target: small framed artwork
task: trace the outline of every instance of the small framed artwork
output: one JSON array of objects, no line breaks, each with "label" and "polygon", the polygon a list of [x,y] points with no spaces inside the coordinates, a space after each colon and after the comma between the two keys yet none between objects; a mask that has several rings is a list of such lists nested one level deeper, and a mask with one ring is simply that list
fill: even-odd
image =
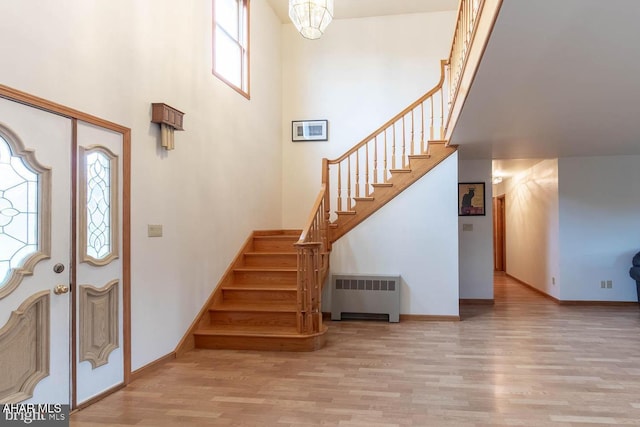
[{"label": "small framed artwork", "polygon": [[458,183],[458,216],[483,216],[486,214],[485,207],[485,182],[475,182],[471,183]]},{"label": "small framed artwork", "polygon": [[292,141],[296,142],[299,141],[328,141],[328,120],[313,120],[311,121],[292,121]]}]

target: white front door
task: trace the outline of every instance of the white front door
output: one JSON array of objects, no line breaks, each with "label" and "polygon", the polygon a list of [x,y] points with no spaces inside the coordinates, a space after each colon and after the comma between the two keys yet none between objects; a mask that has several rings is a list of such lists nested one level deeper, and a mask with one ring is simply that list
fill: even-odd
[{"label": "white front door", "polygon": [[[68,291],[71,259],[71,168],[72,120],[4,99],[0,99],[0,221],[0,326],[0,357],[0,403],[70,403],[70,295]],[[58,295],[53,292],[58,285]]]},{"label": "white front door", "polygon": [[[78,405],[124,382],[123,325],[122,241],[123,172],[122,163],[123,135],[79,120],[74,120],[8,100],[0,98],[0,403],[56,403]],[[76,177],[74,196],[72,177]]]}]

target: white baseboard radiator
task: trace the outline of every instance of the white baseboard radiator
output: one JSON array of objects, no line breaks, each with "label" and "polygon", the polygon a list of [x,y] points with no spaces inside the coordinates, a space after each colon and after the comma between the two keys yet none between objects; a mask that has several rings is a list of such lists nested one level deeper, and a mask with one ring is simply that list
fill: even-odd
[{"label": "white baseboard radiator", "polygon": [[342,320],[342,318],[378,318],[382,316],[388,316],[389,322],[399,322],[400,302],[400,276],[360,275],[332,275],[331,286],[331,320]]}]

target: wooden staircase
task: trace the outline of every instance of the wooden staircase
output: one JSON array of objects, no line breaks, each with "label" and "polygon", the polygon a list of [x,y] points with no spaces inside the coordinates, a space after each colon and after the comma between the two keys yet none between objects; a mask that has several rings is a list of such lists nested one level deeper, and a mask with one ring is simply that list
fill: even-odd
[{"label": "wooden staircase", "polygon": [[323,159],[321,186],[303,230],[255,231],[245,243],[176,350],[178,355],[194,348],[257,350],[312,351],[322,348],[325,344],[327,328],[322,321],[321,293],[325,277],[328,272],[331,244],[356,226],[456,151],[456,147],[436,138],[442,138],[445,133],[446,109],[444,85],[446,61],[441,61],[441,81],[431,90],[335,160]]},{"label": "wooden staircase", "polygon": [[328,270],[331,244],[356,226],[456,151],[456,147],[443,140],[451,133],[451,112],[456,103],[460,81],[466,65],[468,48],[471,44],[483,6],[484,0],[461,0],[453,44],[449,58],[441,62],[441,77],[436,86],[339,157],[333,160],[323,159],[321,188],[303,230],[256,231],[249,237],[176,349],[176,356],[195,348],[261,350],[310,351],[322,348],[325,344],[327,328],[322,323],[321,290]]},{"label": "wooden staircase", "polygon": [[371,184],[373,191],[369,196],[352,198],[355,204],[349,211],[336,211],[337,217],[329,226],[330,230],[330,241],[333,242],[337,240],[391,200],[408,187],[456,151],[457,147],[446,143],[446,141],[429,141],[427,152],[422,154],[408,155],[408,163],[402,168],[389,170],[391,176],[386,182]]},{"label": "wooden staircase", "polygon": [[197,324],[193,329],[193,344],[196,348],[256,350],[309,351],[320,349],[325,343],[326,326],[317,333],[307,334],[298,332],[297,320],[297,253],[294,247],[300,236],[302,230],[277,230],[275,231],[255,231],[247,241],[222,280]]}]

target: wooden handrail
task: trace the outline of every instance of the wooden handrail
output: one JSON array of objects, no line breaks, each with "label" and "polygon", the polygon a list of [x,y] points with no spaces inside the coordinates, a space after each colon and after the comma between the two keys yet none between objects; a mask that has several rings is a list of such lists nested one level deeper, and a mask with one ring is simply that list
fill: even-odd
[{"label": "wooden handrail", "polygon": [[441,60],[441,77],[439,82],[429,91],[402,111],[369,135],[337,159],[328,160],[328,164],[336,164],[344,160],[377,136],[381,134],[404,116],[406,115],[439,91],[443,86],[445,79],[445,74],[444,70],[447,60]]},{"label": "wooden handrail", "polygon": [[[440,65],[441,72],[439,81],[434,87],[347,151],[336,159],[323,161],[323,182],[327,187],[326,201],[334,199],[337,215],[353,215],[355,203],[363,200],[361,195],[368,199],[376,185],[386,185],[392,174],[408,171],[411,156],[429,154],[429,141],[440,140],[444,137],[445,122],[448,111],[445,103],[446,60],[441,60]],[[329,179],[332,175],[337,181],[330,185]],[[332,216],[327,208],[327,219]]]},{"label": "wooden handrail", "polygon": [[317,213],[322,207],[322,203],[324,198],[326,194],[326,185],[322,184],[321,188],[318,194],[314,203],[310,214],[301,233],[300,237],[298,241],[295,245],[300,245],[311,242],[310,237],[312,229],[317,218]]}]

